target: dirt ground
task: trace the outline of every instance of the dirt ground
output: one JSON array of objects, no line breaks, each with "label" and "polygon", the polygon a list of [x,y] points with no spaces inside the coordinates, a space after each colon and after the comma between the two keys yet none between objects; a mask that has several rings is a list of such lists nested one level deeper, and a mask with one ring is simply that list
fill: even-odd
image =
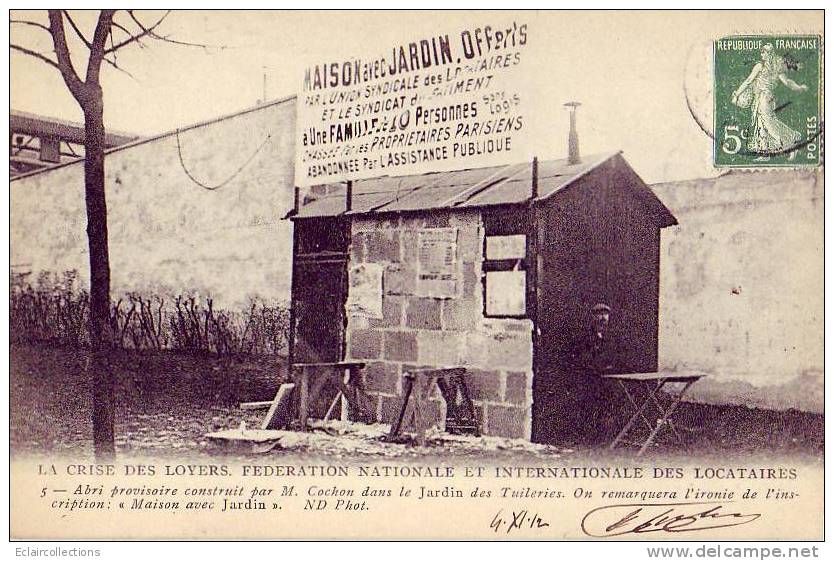
[{"label": "dirt ground", "polygon": [[[272,399],[286,371],[282,357],[193,357],[170,352],[124,351],[113,354],[112,366],[117,374],[116,442],[119,455],[203,458],[223,456],[249,460],[253,455],[251,449],[236,449],[219,445],[204,436],[209,432],[241,427],[256,428],[266,411],[241,411],[240,402]],[[90,457],[92,451],[90,417],[90,384],[85,374],[83,353],[59,348],[15,346],[11,347],[10,412],[10,441],[13,455],[56,455],[64,457]],[[685,457],[697,456],[800,455],[814,462],[822,461],[824,441],[824,416],[796,411],[774,412],[743,407],[684,404],[679,414],[685,445],[666,446],[651,453]],[[598,449],[572,449],[534,444],[522,440],[493,437],[454,437],[437,432],[427,448],[382,442],[385,425],[362,426],[335,423],[306,434],[288,434],[276,448],[261,454],[283,454],[305,459],[322,458],[388,457],[404,461],[453,456],[510,457],[514,460],[575,457],[596,458],[633,454],[629,449],[614,453]],[[700,419],[696,429],[686,419]]]}]

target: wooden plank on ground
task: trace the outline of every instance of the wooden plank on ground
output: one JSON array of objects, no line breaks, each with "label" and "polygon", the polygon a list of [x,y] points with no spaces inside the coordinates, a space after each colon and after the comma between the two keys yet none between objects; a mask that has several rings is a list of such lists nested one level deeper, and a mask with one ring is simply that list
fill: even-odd
[{"label": "wooden plank on ground", "polygon": [[205,437],[211,440],[230,442],[253,443],[258,444],[280,440],[286,433],[281,431],[275,430],[245,429],[230,429],[205,434]]},{"label": "wooden plank on ground", "polygon": [[241,410],[252,410],[267,409],[273,404],[274,400],[270,400],[269,401],[265,401],[243,402],[239,406]]},{"label": "wooden plank on ground", "polygon": [[282,384],[279,389],[269,409],[261,424],[261,430],[268,430],[285,428],[293,416],[291,409],[291,397],[295,388],[295,384]]}]

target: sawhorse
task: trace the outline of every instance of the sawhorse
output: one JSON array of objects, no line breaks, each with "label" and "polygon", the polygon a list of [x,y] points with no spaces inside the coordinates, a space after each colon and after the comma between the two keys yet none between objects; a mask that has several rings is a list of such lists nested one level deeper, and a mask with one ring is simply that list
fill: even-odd
[{"label": "sawhorse", "polygon": [[433,389],[436,384],[446,404],[446,431],[455,434],[472,434],[479,437],[480,433],[473,405],[465,380],[466,369],[461,367],[436,369],[421,369],[409,370],[404,374],[403,397],[402,403],[397,419],[391,428],[388,439],[393,440],[397,439],[403,427],[411,425],[414,430],[418,444],[422,446],[426,444],[426,432],[434,419],[429,414],[429,403]]},{"label": "sawhorse", "polygon": [[[296,372],[296,385],[299,391],[298,400],[298,421],[300,430],[307,431],[311,404],[318,400],[323,389],[328,381],[338,386],[337,399],[342,398],[348,403],[347,410],[343,410],[342,418],[366,422],[370,422],[372,417],[368,407],[364,403],[369,399],[364,392],[360,377],[361,369],[365,367],[365,363],[357,362],[339,361],[341,362],[298,363],[291,365],[291,369]],[[336,404],[335,400],[324,417],[329,417]],[[316,376],[311,375],[314,370],[318,371]]]}]

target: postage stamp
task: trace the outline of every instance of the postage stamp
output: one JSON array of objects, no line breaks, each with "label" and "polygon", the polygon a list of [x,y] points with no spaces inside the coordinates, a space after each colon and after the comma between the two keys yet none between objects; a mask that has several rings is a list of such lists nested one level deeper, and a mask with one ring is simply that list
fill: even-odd
[{"label": "postage stamp", "polygon": [[721,38],[714,43],[714,164],[718,167],[782,167],[815,166],[820,163],[823,122],[820,113],[820,37],[813,35],[752,35]]}]

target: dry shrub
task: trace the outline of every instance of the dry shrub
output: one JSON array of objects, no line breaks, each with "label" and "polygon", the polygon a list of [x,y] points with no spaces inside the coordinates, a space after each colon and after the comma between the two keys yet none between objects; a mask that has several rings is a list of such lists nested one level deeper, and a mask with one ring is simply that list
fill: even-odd
[{"label": "dry shrub", "polygon": [[[110,323],[113,345],[118,348],[159,350],[170,349],[193,354],[230,355],[242,354],[261,355],[285,354],[288,348],[289,310],[283,303],[270,304],[253,298],[248,308],[242,311],[216,310],[212,298],[206,298],[204,306],[195,296],[176,296],[171,303],[159,295],[134,293],[111,304]],[[29,281],[29,274],[10,272],[10,328],[12,344],[51,344],[69,347],[85,347],[88,342],[86,327],[89,307],[89,293],[77,285],[78,273],[71,270],[62,274],[41,273],[34,284]]]}]

